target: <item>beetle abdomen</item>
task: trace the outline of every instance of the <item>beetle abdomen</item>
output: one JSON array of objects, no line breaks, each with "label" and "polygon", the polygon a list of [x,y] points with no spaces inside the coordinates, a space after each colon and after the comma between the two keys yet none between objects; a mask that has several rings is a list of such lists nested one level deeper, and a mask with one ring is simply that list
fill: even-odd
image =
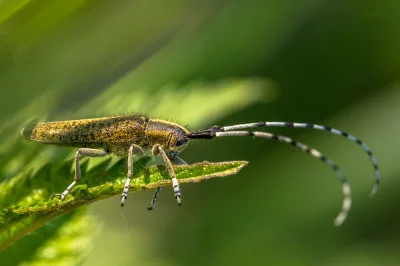
[{"label": "beetle abdomen", "polygon": [[131,116],[124,116],[101,118],[64,121],[40,123],[27,127],[21,130],[21,135],[30,140],[47,143],[62,145],[69,145],[73,144],[77,145],[86,146],[85,143],[98,144],[110,142],[128,142],[134,144],[138,144],[142,142],[144,137],[144,131],[148,120],[146,117],[133,115]]}]

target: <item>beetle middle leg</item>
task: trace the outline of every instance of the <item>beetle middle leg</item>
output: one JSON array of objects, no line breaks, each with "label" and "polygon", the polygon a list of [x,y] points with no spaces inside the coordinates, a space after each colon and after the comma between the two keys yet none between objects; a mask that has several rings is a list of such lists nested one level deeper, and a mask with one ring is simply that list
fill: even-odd
[{"label": "beetle middle leg", "polygon": [[128,171],[127,178],[121,198],[121,206],[124,206],[124,202],[127,198],[130,185],[130,183],[133,171],[133,155],[142,156],[144,155],[144,153],[143,149],[139,146],[135,144],[132,144],[129,149],[128,154]]},{"label": "beetle middle leg", "polygon": [[[153,196],[151,202],[151,206],[146,208],[149,210],[153,210],[156,204],[156,201],[161,191],[162,187],[160,186],[158,187],[157,187],[156,191]],[[172,164],[177,165],[187,165],[187,163],[177,155],[175,155],[175,157],[171,159]]]},{"label": "beetle middle leg", "polygon": [[70,192],[80,178],[81,174],[80,163],[80,156],[97,157],[103,157],[109,154],[110,153],[106,150],[102,150],[87,148],[82,148],[78,149],[75,155],[75,172],[74,181],[66,188],[64,192],[60,194],[56,194],[52,195],[51,199],[54,199],[54,197],[59,197],[61,201],[65,199],[65,198]]}]

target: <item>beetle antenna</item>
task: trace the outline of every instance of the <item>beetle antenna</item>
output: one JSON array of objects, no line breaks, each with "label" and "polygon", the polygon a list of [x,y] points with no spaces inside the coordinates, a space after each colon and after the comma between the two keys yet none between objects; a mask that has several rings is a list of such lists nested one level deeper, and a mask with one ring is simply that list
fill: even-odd
[{"label": "beetle antenna", "polygon": [[336,172],[342,185],[342,191],[344,196],[341,210],[334,222],[335,226],[340,226],[346,218],[351,207],[351,191],[349,183],[347,179],[344,175],[342,171],[336,163],[332,160],[327,157],[317,150],[309,147],[302,143],[296,141],[288,137],[274,134],[266,132],[248,131],[225,131],[227,127],[221,127],[215,126],[211,128],[189,133],[187,136],[190,139],[210,139],[215,137],[236,136],[249,136],[265,138],[287,143],[295,147],[300,149],[305,152],[327,164],[330,168]]},{"label": "beetle antenna", "polygon": [[355,136],[340,130],[322,125],[306,123],[279,122],[256,122],[258,123],[253,123],[233,125],[232,126],[220,127],[221,131],[228,131],[260,127],[282,127],[305,128],[310,128],[322,131],[327,131],[332,133],[336,135],[343,136],[351,141],[356,143],[361,146],[363,150],[367,153],[371,160],[375,171],[375,184],[372,191],[371,196],[373,196],[377,193],[380,183],[380,171],[376,157],[371,150],[365,143]]}]

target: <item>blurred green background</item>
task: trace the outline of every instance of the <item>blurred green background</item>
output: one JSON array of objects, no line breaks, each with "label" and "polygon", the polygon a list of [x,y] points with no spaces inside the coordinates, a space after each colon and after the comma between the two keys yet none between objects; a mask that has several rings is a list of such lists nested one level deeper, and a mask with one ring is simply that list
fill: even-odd
[{"label": "blurred green background", "polygon": [[[369,194],[374,182],[374,172],[367,155],[357,145],[329,133],[302,129],[265,129],[273,132],[288,135],[322,151],[340,165],[351,182],[354,200],[350,215],[341,228],[334,228],[333,220],[340,209],[342,199],[341,188],[334,172],[320,162],[287,145],[262,139],[232,138],[193,142],[181,155],[189,163],[204,161],[248,160],[250,164],[235,176],[193,184],[182,185],[183,207],[177,207],[171,187],[162,191],[155,210],[147,211],[153,191],[144,191],[131,194],[124,209],[119,207],[119,197],[101,201],[59,218],[30,234],[0,254],[0,265],[129,265],[398,265],[400,258],[399,188],[400,108],[400,1],[354,1],[313,0],[299,1],[143,1],[77,0],[73,1],[45,0],[2,0],[0,7],[0,180],[4,182],[47,163],[72,159],[74,150],[47,146],[21,140],[19,130],[28,123],[38,121],[73,119],[121,114],[141,113],[178,122],[192,130],[217,124],[224,125],[261,121],[291,121],[317,123],[345,130],[364,140],[376,154],[382,170],[382,186],[376,197],[371,200]],[[52,248],[65,245],[64,253]],[[99,163],[93,158],[89,164]]]}]

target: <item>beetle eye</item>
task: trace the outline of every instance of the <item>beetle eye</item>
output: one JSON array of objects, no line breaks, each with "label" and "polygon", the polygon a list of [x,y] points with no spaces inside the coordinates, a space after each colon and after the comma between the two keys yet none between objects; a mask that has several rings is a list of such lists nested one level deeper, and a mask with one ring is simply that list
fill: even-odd
[{"label": "beetle eye", "polygon": [[176,146],[180,146],[186,143],[187,142],[183,139],[181,139],[177,141]]}]

